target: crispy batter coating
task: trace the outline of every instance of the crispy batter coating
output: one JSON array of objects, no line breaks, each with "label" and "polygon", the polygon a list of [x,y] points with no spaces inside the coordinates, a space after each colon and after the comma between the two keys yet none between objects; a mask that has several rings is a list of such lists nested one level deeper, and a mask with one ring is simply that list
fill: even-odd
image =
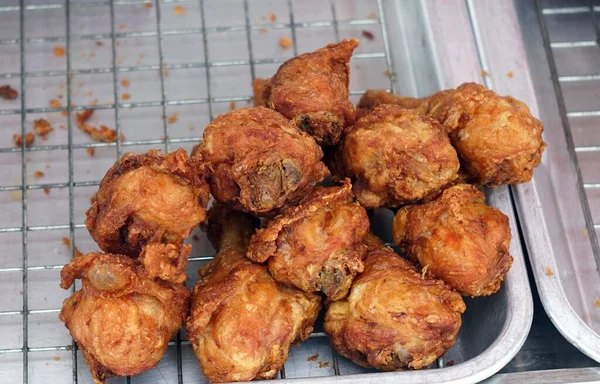
[{"label": "crispy batter coating", "polygon": [[531,180],[533,169],[541,163],[541,156],[546,146],[542,138],[543,127],[540,121],[532,116],[528,108],[524,103],[509,96],[501,96],[479,84],[466,83],[453,90],[441,91],[423,99],[405,98],[393,95],[386,95],[381,91],[368,91],[359,102],[358,108],[361,113],[380,104],[396,104],[406,108],[414,108],[443,124],[449,133],[453,145],[460,156],[466,172],[470,175],[471,181],[480,185],[493,186],[526,182]]},{"label": "crispy batter coating", "polygon": [[369,230],[369,220],[364,208],[357,203],[353,202],[351,185],[347,179],[343,186],[314,189],[298,206],[287,208],[253,235],[247,254],[250,259],[259,262],[268,261],[269,270],[274,279],[281,283],[294,286],[306,292],[321,291],[332,301],[345,297],[355,276],[364,269],[362,261],[366,250],[362,242]]},{"label": "crispy batter coating", "polygon": [[205,129],[202,142],[193,149],[192,157],[208,163],[211,169],[211,193],[217,201],[231,205],[236,209],[259,216],[273,215],[281,208],[297,202],[328,174],[327,168],[321,161],[323,154],[320,148],[309,135],[299,130],[294,124],[279,113],[263,107],[255,107],[236,110],[216,118]]},{"label": "crispy batter coating", "polygon": [[363,272],[353,282],[350,294],[347,299],[331,303],[325,317],[324,328],[332,345],[340,354],[365,367],[369,366],[388,371],[408,368],[417,369],[426,367],[452,347],[461,324],[461,315],[466,308],[461,296],[440,280],[424,278],[405,260],[400,257],[390,248],[384,246],[376,241],[371,241]]},{"label": "crispy batter coating", "polygon": [[149,276],[153,278],[157,278],[176,283],[183,283],[187,278],[185,270],[192,249],[192,245],[181,245],[171,244],[153,243],[143,247],[141,252],[139,258],[147,271]]},{"label": "crispy batter coating", "polygon": [[334,171],[352,179],[354,191],[359,202],[366,208],[393,207],[434,197],[457,178],[460,165],[457,154],[440,124],[434,120],[407,109],[394,105],[380,105],[356,122],[345,137],[334,161],[338,163]]},{"label": "crispy batter coating", "polygon": [[125,154],[107,173],[101,182],[92,206],[87,212],[86,225],[92,237],[104,251],[137,257],[145,245],[153,243],[169,243],[180,245],[195,227],[205,219],[209,190],[203,166],[190,159],[183,148],[162,156],[156,149],[143,154]]},{"label": "crispy batter coating", "polygon": [[314,52],[306,53],[291,59],[282,64],[276,73],[270,80],[258,79],[253,83],[255,106],[264,105],[279,112],[296,123],[299,128],[313,136],[320,145],[328,146],[338,144],[345,129],[354,123],[355,117],[354,107],[348,99],[349,95],[349,62],[353,51],[358,45],[358,39],[351,39],[328,45]]},{"label": "crispy batter coating", "polygon": [[509,246],[511,235],[508,218],[497,209],[485,205],[485,195],[472,185],[460,184],[447,189],[437,200],[418,206],[411,206],[400,209],[394,219],[393,227],[394,241],[399,244],[412,260],[419,262],[426,274],[441,279],[465,296],[485,296],[497,292],[514,259],[509,253]]},{"label": "crispy batter coating", "polygon": [[63,321],[81,350],[91,372],[95,383],[103,383],[108,377],[135,375],[152,368],[157,365],[165,352],[169,341],[183,325],[188,312],[190,297],[190,292],[184,285],[164,282],[150,277],[139,262],[126,256],[93,252],[85,256],[75,258],[61,270],[61,287],[67,289],[73,284],[75,279],[82,279],[82,288],[65,300],[59,318]]},{"label": "crispy batter coating", "polygon": [[252,262],[245,257],[246,245],[253,228],[250,217],[229,212],[219,217],[220,223],[211,226],[214,234],[221,234],[219,251],[216,257],[199,271],[201,278],[193,290],[192,309],[187,322],[188,334],[204,375],[212,382],[244,381],[274,378],[287,359],[290,345],[307,338],[312,331],[314,322],[320,310],[320,296],[276,283],[269,274],[266,266]]}]

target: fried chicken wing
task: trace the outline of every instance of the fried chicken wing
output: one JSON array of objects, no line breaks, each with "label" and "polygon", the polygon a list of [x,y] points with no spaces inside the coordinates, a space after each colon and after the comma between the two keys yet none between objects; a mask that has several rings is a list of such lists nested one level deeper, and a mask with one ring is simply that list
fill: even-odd
[{"label": "fried chicken wing", "polygon": [[335,170],[352,179],[354,191],[359,202],[367,208],[395,207],[433,197],[450,184],[457,178],[460,165],[457,154],[440,124],[434,120],[395,105],[381,105],[359,119],[344,138],[342,143],[335,155]]},{"label": "fried chicken wing", "polygon": [[362,242],[369,229],[369,220],[364,208],[357,203],[353,202],[351,185],[347,179],[343,186],[316,189],[295,207],[290,207],[270,221],[252,237],[247,254],[250,259],[259,262],[268,261],[268,268],[275,281],[296,287],[306,292],[321,291],[332,301],[345,297],[356,274],[362,271],[365,249]]},{"label": "fried chicken wing", "polygon": [[338,144],[345,128],[353,124],[355,119],[355,112],[353,106],[348,99],[349,95],[349,62],[354,50],[358,45],[358,39],[351,39],[328,45],[314,52],[303,54],[289,60],[282,64],[276,73],[270,80],[258,79],[253,83],[255,106],[266,106],[279,112],[296,123],[299,128],[313,136],[318,144],[326,146]]},{"label": "fried chicken wing", "polygon": [[290,345],[307,338],[312,331],[314,322],[320,310],[320,297],[315,295],[276,283],[268,273],[266,266],[252,262],[245,257],[246,246],[253,229],[249,217],[229,212],[220,212],[220,223],[210,223],[211,237],[220,236],[218,254],[213,260],[199,271],[201,278],[193,290],[192,309],[187,322],[188,334],[204,375],[212,382],[243,381],[274,378],[287,359]]},{"label": "fried chicken wing", "polygon": [[218,117],[207,126],[204,132],[202,141],[194,150],[192,156],[210,164],[212,174],[210,178],[212,194],[217,201],[228,204],[239,210],[261,216],[271,215],[281,208],[297,202],[329,173],[321,160],[323,156],[322,150],[311,137],[298,129],[294,124],[279,113],[263,107],[239,109]]},{"label": "fried chicken wing", "polygon": [[83,287],[64,301],[59,317],[69,330],[71,335],[78,345],[92,374],[95,383],[103,383],[108,377],[135,375],[152,368],[157,365],[165,352],[169,341],[183,325],[188,312],[190,297],[190,291],[183,285],[152,279],[147,273],[139,261],[123,255],[106,254],[93,252],[85,256],[75,258],[61,270],[61,287],[67,289],[73,284],[75,279],[81,279]]},{"label": "fried chicken wing", "polygon": [[394,104],[407,108],[412,108],[437,120],[445,126],[453,144],[462,160],[465,170],[469,175],[472,182],[488,186],[496,186],[526,182],[531,180],[533,169],[541,163],[541,157],[546,145],[542,137],[543,127],[540,121],[532,116],[528,108],[524,103],[509,96],[501,96],[479,84],[467,83],[455,89],[438,92],[424,99],[415,99],[386,94],[382,91],[368,91],[359,102],[358,108],[360,114],[380,104]]},{"label": "fried chicken wing", "polygon": [[162,156],[157,150],[152,150],[145,154],[125,154],[107,173],[101,182],[92,206],[87,212],[86,225],[92,237],[104,251],[137,257],[146,244],[157,243],[181,245],[183,241],[197,225],[205,219],[207,205],[209,197],[209,189],[202,165],[198,165],[188,159],[188,154],[182,149]]},{"label": "fried chicken wing", "polygon": [[441,279],[465,296],[484,296],[496,293],[514,261],[509,252],[509,246],[511,235],[508,218],[497,209],[485,205],[485,195],[472,185],[460,184],[447,189],[437,200],[418,206],[402,207],[395,216],[393,226],[394,241],[402,247],[411,259],[419,262],[425,274]]},{"label": "fried chicken wing", "polygon": [[466,308],[461,296],[440,280],[424,278],[409,263],[379,241],[371,239],[364,270],[354,281],[349,295],[345,300],[331,302],[325,317],[324,328],[333,347],[342,355],[362,366],[373,367],[388,371],[408,368],[417,369],[426,367],[452,347],[461,324],[461,315]]}]

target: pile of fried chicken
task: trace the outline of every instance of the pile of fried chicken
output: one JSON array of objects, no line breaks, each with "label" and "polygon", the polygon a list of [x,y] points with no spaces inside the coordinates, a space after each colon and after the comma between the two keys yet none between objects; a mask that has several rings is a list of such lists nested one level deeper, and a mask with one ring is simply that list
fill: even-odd
[{"label": "pile of fried chicken", "polygon": [[[426,368],[454,345],[466,306],[461,296],[488,296],[498,291],[511,266],[509,218],[488,204],[479,188],[528,182],[544,151],[543,128],[524,103],[471,82],[418,100],[378,91],[366,91],[355,110],[349,99],[349,62],[358,40],[345,40],[286,61],[270,79],[256,79],[253,84],[255,107],[231,111],[212,120],[190,156],[182,149],[169,153],[126,154],[104,175],[84,223],[101,250],[74,258],[61,272],[61,287],[67,289],[79,278],[82,286],[65,301],[60,316],[80,349],[97,384],[109,377],[138,374],[157,365],[173,336],[185,326],[202,371],[211,382],[242,381],[275,378],[288,357],[289,347],[308,338],[323,307],[324,329],[334,350],[357,364],[388,371]],[[200,279],[191,293],[186,286],[186,267],[192,248],[183,242],[199,224],[217,250],[216,256],[199,270]],[[396,210],[392,231],[401,256],[370,232],[369,210],[384,207]],[[329,174],[333,177],[328,186],[320,185]],[[210,194],[216,202],[207,210]]]}]

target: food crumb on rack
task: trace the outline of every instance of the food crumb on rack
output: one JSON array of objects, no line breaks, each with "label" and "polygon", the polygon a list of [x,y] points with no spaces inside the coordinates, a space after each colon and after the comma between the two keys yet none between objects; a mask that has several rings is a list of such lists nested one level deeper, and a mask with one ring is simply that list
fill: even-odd
[{"label": "food crumb on rack", "polygon": [[66,53],[66,51],[64,47],[62,46],[55,46],[53,49],[53,53],[55,57],[64,57]]},{"label": "food crumb on rack", "polygon": [[121,95],[121,99],[124,101],[130,100],[131,96],[129,93],[124,93]]},{"label": "food crumb on rack", "polygon": [[49,195],[50,195],[50,189],[48,188],[43,188],[43,190],[44,194]]},{"label": "food crumb on rack", "polygon": [[319,355],[318,353],[313,355],[312,355],[307,358],[307,361],[316,361],[318,359]]},{"label": "food crumb on rack", "polygon": [[236,109],[236,103],[235,101],[231,101],[229,105],[229,108],[231,111]]},{"label": "food crumb on rack", "polygon": [[446,366],[453,366],[455,365],[455,361],[453,360],[449,360],[446,364]]},{"label": "food crumb on rack", "polygon": [[9,85],[5,85],[0,87],[0,97],[1,97],[6,100],[13,100],[17,98],[19,94],[18,92]]},{"label": "food crumb on rack", "polygon": [[99,47],[104,45],[102,41],[97,41],[95,42],[96,46],[97,46]]},{"label": "food crumb on rack", "polygon": [[271,13],[269,13],[268,16],[270,21],[274,23],[275,21],[276,23],[277,18],[275,14]]},{"label": "food crumb on rack", "polygon": [[377,14],[374,12],[370,12],[367,17],[370,19],[377,19]]},{"label": "food crumb on rack", "polygon": [[587,228],[584,228],[583,231],[583,235],[587,237],[589,237],[589,234]]},{"label": "food crumb on rack", "polygon": [[53,359],[55,361],[59,361],[62,359],[58,356],[54,356]]},{"label": "food crumb on rack", "polygon": [[266,28],[260,28],[259,31],[259,33],[263,34],[267,32],[269,30]]},{"label": "food crumb on rack", "polygon": [[51,125],[48,121],[42,118],[43,119],[38,119],[34,121],[33,126],[35,133],[43,138],[45,138],[48,134],[54,130]]},{"label": "food crumb on rack", "polygon": [[383,73],[385,77],[391,78],[391,72],[389,70],[385,70],[387,71],[383,71],[385,72]]},{"label": "food crumb on rack", "polygon": [[95,148],[91,147],[87,147],[86,150],[86,151],[90,157],[93,157],[95,154]]},{"label": "food crumb on rack", "polygon": [[153,8],[153,4],[151,3],[145,3],[144,6],[146,9],[151,9]]},{"label": "food crumb on rack", "polygon": [[288,49],[292,47],[293,46],[293,42],[290,38],[289,36],[284,34],[279,40],[279,44],[282,49]]},{"label": "food crumb on rack", "polygon": [[362,30],[361,33],[361,35],[370,41],[374,40],[375,37],[373,33],[367,30]]},{"label": "food crumb on rack", "polygon": [[123,87],[128,88],[129,88],[130,84],[130,81],[126,78],[125,78],[121,80],[121,83]]},{"label": "food crumb on rack", "polygon": [[119,25],[119,29],[123,30],[127,28],[127,25],[125,23],[122,23]]},{"label": "food crumb on rack", "polygon": [[[104,125],[100,125],[100,129],[86,123],[92,115],[94,110],[85,110],[81,113],[76,113],[76,121],[78,128],[90,136],[97,141],[109,143],[117,141],[117,133],[115,130],[111,129]],[[121,133],[120,137],[122,142],[125,138]]]},{"label": "food crumb on rack", "polygon": [[508,72],[507,73],[506,75],[507,77],[512,79],[514,76],[514,74],[512,70]]},{"label": "food crumb on rack", "polygon": [[548,266],[546,266],[545,269],[546,274],[551,277],[554,276],[554,273],[552,269]]},{"label": "food crumb on rack", "polygon": [[180,16],[185,14],[185,8],[181,5],[176,5],[173,10],[174,10],[175,17],[176,16]]},{"label": "food crumb on rack", "polygon": [[37,170],[34,173],[34,177],[37,178],[41,178],[45,176],[44,172]]},{"label": "food crumb on rack", "polygon": [[488,72],[484,70],[482,68],[480,72],[483,77],[485,77],[489,76],[489,72]]},{"label": "food crumb on rack", "polygon": [[168,124],[173,124],[177,122],[179,117],[179,113],[173,113],[169,115],[167,119]]},{"label": "food crumb on rack", "polygon": [[[73,249],[73,255],[74,257],[78,257],[83,256],[83,253],[79,251],[77,247],[74,244]],[[62,240],[62,242],[65,246],[70,247],[70,239],[67,237],[63,237]]]},{"label": "food crumb on rack", "polygon": [[329,362],[327,361],[320,361],[318,364],[319,368],[324,368],[329,367]]},{"label": "food crumb on rack", "polygon": [[596,298],[594,302],[594,306],[597,308],[600,308],[600,297],[599,297],[597,298]]},{"label": "food crumb on rack", "polygon": [[[25,134],[25,147],[29,147],[33,144],[35,139],[35,135],[33,133],[29,132]],[[16,147],[21,147],[22,145],[22,137],[20,134],[17,134],[13,135],[13,140]]]}]

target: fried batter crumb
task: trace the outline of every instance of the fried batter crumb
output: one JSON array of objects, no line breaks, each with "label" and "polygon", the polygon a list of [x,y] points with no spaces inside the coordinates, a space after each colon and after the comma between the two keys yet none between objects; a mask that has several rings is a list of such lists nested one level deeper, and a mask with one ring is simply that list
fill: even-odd
[{"label": "fried batter crumb", "polygon": [[236,109],[236,103],[235,101],[231,101],[229,105],[229,109],[232,110]]},{"label": "fried batter crumb", "polygon": [[58,356],[54,356],[53,359],[55,361],[59,361],[62,359]]},{"label": "fried batter crumb", "polygon": [[5,85],[0,87],[0,97],[1,97],[6,100],[12,100],[17,98],[18,96],[18,92],[9,85]]},{"label": "fried batter crumb", "polygon": [[97,41],[95,42],[96,46],[97,46],[99,47],[104,45],[102,41]]},{"label": "fried batter crumb", "polygon": [[52,131],[54,130],[51,125],[47,120],[43,119],[38,119],[34,121],[33,128],[36,134],[41,137],[44,138]]},{"label": "fried batter crumb", "polygon": [[307,358],[307,361],[316,361],[318,359],[319,355],[318,353],[313,355],[312,355]]},{"label": "fried batter crumb", "polygon": [[[77,247],[75,246],[73,246],[73,255],[75,258],[78,257],[83,256],[83,253],[79,251]],[[70,247],[70,239],[67,237],[63,237],[62,240],[62,242],[65,246]]]},{"label": "fried batter crumb", "polygon": [[260,28],[259,31],[259,33],[263,34],[267,32],[269,30],[266,28]]},{"label": "fried batter crumb", "polygon": [[173,114],[169,115],[167,120],[168,124],[173,124],[177,122],[179,117],[179,113],[171,113]]},{"label": "fried batter crumb", "polygon": [[60,46],[55,46],[53,49],[53,53],[55,57],[64,57],[66,53],[66,51],[64,47]]},{"label": "fried batter crumb", "polygon": [[130,84],[129,80],[126,78],[125,78],[121,80],[121,83],[123,87],[128,88]]},{"label": "fried batter crumb", "polygon": [[370,19],[377,19],[377,14],[374,12],[370,12],[367,17]]},{"label": "fried batter crumb", "polygon": [[369,31],[365,30],[362,30],[361,33],[362,36],[371,41],[375,38],[373,33]]},{"label": "fried batter crumb", "polygon": [[489,72],[486,71],[482,69],[480,72],[483,77],[485,77],[489,76]]},{"label": "fried batter crumb", "polygon": [[292,47],[293,45],[293,41],[287,35],[283,35],[279,40],[279,44],[282,49],[288,49]]},{"label": "fried batter crumb", "polygon": [[124,29],[128,26],[124,23],[122,23],[119,25],[119,29],[123,30]]},{"label": "fried batter crumb", "polygon": [[548,266],[546,266],[545,269],[546,274],[551,277],[554,276],[554,273],[552,269]]},{"label": "fried batter crumb", "polygon": [[386,70],[386,72],[385,70],[383,74],[385,74],[383,75],[389,78],[391,78],[391,72],[389,70]]},{"label": "fried batter crumb", "polygon": [[34,177],[37,178],[41,178],[45,176],[44,172],[37,170],[34,173]]},{"label": "fried batter crumb", "polygon": [[318,363],[319,367],[320,368],[324,368],[329,367],[329,362],[327,361],[321,361]]},{"label": "fried batter crumb", "polygon": [[89,148],[86,148],[86,150],[89,156],[92,157],[95,155],[95,148],[91,147],[87,147]]},{"label": "fried batter crumb", "polygon": [[269,20],[272,22],[276,22],[277,18],[275,14],[271,13],[269,13]]},{"label": "fried batter crumb", "polygon": [[48,188],[44,188],[43,190],[46,195],[49,195],[50,193],[50,189]]},{"label": "fried batter crumb", "polygon": [[175,16],[180,16],[184,14],[185,14],[185,8],[181,5],[176,5],[174,8],[174,12]]},{"label": "fried batter crumb", "polygon": [[121,99],[125,101],[130,100],[131,96],[129,93],[125,93],[121,95]]},{"label": "fried batter crumb", "polygon": [[596,298],[594,302],[594,306],[597,308],[600,308],[600,297],[598,298]]},{"label": "fried batter crumb", "polygon": [[514,76],[514,74],[512,70],[508,72],[507,73],[506,75],[507,77],[512,79]]},{"label": "fried batter crumb", "polygon": [[83,125],[87,122],[92,115],[94,111],[93,109],[88,109],[80,113],[76,113],[76,122],[77,126],[81,129],[83,129]]},{"label": "fried batter crumb", "polygon": [[[76,122],[79,129],[93,138],[94,140],[108,143],[115,142],[117,138],[117,134],[115,130],[111,129],[104,125],[101,125],[100,128],[95,127],[86,123],[93,113],[94,110],[85,110],[81,113],[76,113]],[[122,142],[125,138],[121,133],[120,137]]]},{"label": "fried batter crumb", "polygon": [[153,8],[153,4],[151,3],[145,3],[144,6],[146,9],[151,9]]},{"label": "fried batter crumb", "polygon": [[[35,135],[33,133],[29,132],[25,134],[25,147],[29,147],[33,144],[35,139]],[[13,135],[13,140],[16,147],[21,147],[22,145],[22,137],[20,134],[17,134]]]}]

